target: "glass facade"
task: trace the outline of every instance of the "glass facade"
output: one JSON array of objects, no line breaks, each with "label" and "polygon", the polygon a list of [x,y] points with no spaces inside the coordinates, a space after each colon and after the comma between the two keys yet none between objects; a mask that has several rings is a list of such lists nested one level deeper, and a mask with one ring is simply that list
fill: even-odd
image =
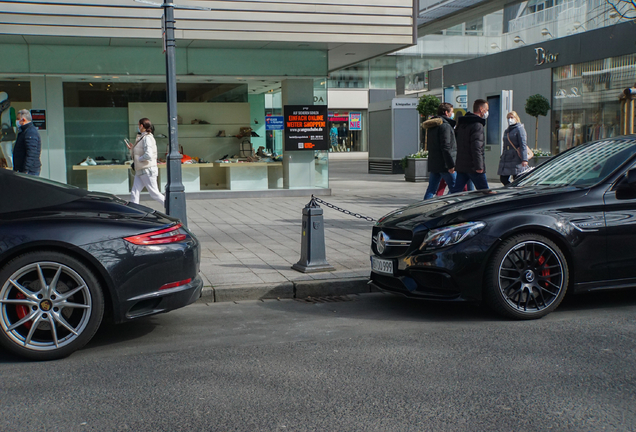
[{"label": "glass facade", "polygon": [[552,141],[552,150],[554,154],[586,142],[619,135],[620,117],[620,103],[618,97],[624,88],[632,86],[636,80],[636,54],[622,56],[553,68],[552,118],[553,122]]},{"label": "glass facade", "polygon": [[[613,25],[630,19],[620,16],[631,6],[626,2],[617,3],[618,12],[605,0],[532,0],[507,4],[503,9],[457,23],[454,17],[447,18],[448,28],[420,35],[417,45],[399,51],[387,57],[396,57],[397,77],[405,77],[405,94],[415,93],[427,90],[427,72],[440,67],[472,58],[497,53],[531,44]],[[374,75],[373,66],[369,74]]]},{"label": "glass facade", "polygon": [[[147,116],[153,124],[157,150],[159,188],[163,191],[167,182],[166,160],[168,151],[168,129],[166,107],[166,87],[162,76],[50,76],[45,74],[40,76],[14,77],[0,81],[0,96],[11,101],[7,104],[6,127],[11,127],[11,113],[25,108],[40,113],[46,121],[39,127],[42,140],[42,176],[87,189],[127,196],[130,192],[135,175],[130,168],[131,156],[124,140],[135,143],[138,120]],[[328,188],[328,150],[312,152],[315,157],[306,162],[315,173],[307,179],[291,178],[287,182],[283,162],[283,131],[266,130],[266,115],[282,115],[281,94],[281,81],[237,78],[203,78],[179,77],[177,87],[178,131],[179,151],[182,155],[182,175],[186,192],[225,190],[260,190],[290,188]],[[327,85],[326,78],[302,80],[313,87],[313,103],[326,106]],[[3,141],[1,146],[0,165],[10,168],[13,142]]]}]

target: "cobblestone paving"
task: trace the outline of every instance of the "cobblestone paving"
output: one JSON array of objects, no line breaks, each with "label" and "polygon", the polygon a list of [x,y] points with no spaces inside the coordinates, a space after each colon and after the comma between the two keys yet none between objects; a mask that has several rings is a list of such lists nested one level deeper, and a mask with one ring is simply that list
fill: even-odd
[{"label": "cobblestone paving", "polygon": [[[318,279],[329,279],[368,276],[370,269],[369,256],[372,222],[361,220],[328,208],[324,205],[325,236],[327,260],[337,270],[305,275],[290,268],[300,257],[301,225],[301,211],[310,198],[306,197],[275,198],[192,199],[187,202],[188,225],[202,243],[201,272],[205,279],[206,286],[246,285]],[[424,193],[427,184],[405,182],[403,175],[366,174],[367,162],[359,160],[330,162],[330,185],[333,195],[322,198],[326,201],[351,211],[377,219],[395,208],[420,200]],[[160,206],[154,201],[143,201],[143,204],[161,210]]]}]

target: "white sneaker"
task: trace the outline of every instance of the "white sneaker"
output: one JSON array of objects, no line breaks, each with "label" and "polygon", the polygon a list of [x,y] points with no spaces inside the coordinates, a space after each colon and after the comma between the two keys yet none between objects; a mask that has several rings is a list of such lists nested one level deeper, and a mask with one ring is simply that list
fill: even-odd
[{"label": "white sneaker", "polygon": [[97,164],[95,160],[89,156],[86,159],[87,164],[91,166],[96,166]]}]

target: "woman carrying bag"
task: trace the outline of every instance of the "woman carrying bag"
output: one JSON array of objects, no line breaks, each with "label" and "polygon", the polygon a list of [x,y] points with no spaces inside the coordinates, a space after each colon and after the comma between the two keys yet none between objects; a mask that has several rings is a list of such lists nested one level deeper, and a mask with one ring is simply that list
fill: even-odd
[{"label": "woman carrying bag", "polygon": [[133,164],[135,173],[135,177],[131,193],[131,202],[139,204],[140,193],[145,186],[152,199],[164,204],[165,198],[158,188],[157,183],[158,172],[157,161],[157,149],[156,142],[153,135],[154,128],[150,120],[146,118],[139,119],[138,128],[139,134],[134,145],[128,143],[126,144],[131,151],[133,159]]},{"label": "woman carrying bag", "polygon": [[527,147],[527,134],[524,127],[520,122],[519,115],[514,111],[507,113],[507,119],[509,126],[504,133],[503,140],[503,151],[500,160],[498,171],[501,183],[505,186],[509,184],[511,174],[515,178],[526,170],[528,166],[528,159],[533,158],[532,150]]}]

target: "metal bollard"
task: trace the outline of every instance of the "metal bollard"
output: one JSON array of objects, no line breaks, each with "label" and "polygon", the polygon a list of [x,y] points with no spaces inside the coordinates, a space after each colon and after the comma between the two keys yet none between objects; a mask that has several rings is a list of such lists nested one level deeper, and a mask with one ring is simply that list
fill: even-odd
[{"label": "metal bollard", "polygon": [[305,273],[336,270],[326,260],[324,233],[323,210],[315,201],[313,195],[311,201],[302,209],[302,227],[301,256],[299,261],[291,267],[293,269]]}]

